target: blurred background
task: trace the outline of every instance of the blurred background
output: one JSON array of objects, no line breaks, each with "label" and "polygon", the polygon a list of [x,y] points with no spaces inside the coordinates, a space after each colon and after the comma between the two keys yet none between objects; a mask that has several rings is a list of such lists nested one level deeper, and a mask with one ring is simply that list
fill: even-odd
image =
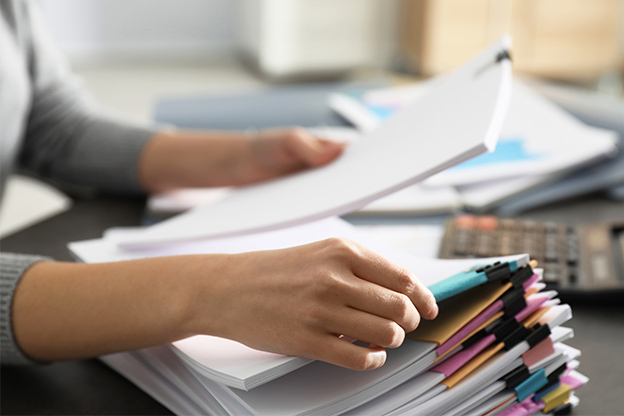
[{"label": "blurred background", "polygon": [[[322,134],[347,134],[352,139],[423,94],[427,79],[458,67],[506,33],[513,38],[514,95],[497,150],[501,158],[480,176],[467,183],[464,177],[437,183],[426,182],[423,189],[411,188],[361,210],[368,215],[446,215],[464,211],[512,216],[549,204],[597,194],[615,204],[614,211],[624,212],[624,104],[624,0],[176,0],[37,0],[51,36],[70,61],[71,66],[104,109],[140,123],[156,123],[190,129],[250,130],[289,125],[326,129]],[[150,204],[159,197],[150,198],[148,209],[170,215],[205,200],[184,197],[179,206],[165,195],[162,206]],[[596,220],[596,209],[580,209],[564,221],[580,222]],[[511,151],[517,163],[513,169],[504,156]]]},{"label": "blurred background", "polygon": [[512,35],[515,72],[600,91],[609,96],[621,97],[623,93],[624,55],[624,1],[618,0],[395,0],[166,0],[39,0],[51,34],[95,95],[105,106],[147,120],[154,98],[167,94],[249,89],[263,84],[374,77],[380,74],[420,79],[455,68],[506,32]]}]

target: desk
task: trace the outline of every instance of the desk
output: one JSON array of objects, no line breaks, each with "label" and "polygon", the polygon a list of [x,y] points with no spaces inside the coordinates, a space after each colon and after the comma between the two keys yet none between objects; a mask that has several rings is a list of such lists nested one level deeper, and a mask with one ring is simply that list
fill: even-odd
[{"label": "desk", "polygon": [[[1,408],[3,414],[139,414],[162,415],[170,412],[121,376],[96,359],[57,363],[39,367],[1,368]],[[622,414],[624,407],[622,384],[624,377],[624,359],[613,359],[624,353],[624,302],[618,305],[589,306],[585,305],[573,305],[574,318],[567,325],[575,330],[575,338],[568,343],[582,350],[581,371],[592,380],[578,392],[582,402],[575,415],[607,415]],[[59,260],[72,260],[64,245],[68,242],[98,237],[107,228],[114,226],[132,226],[140,223],[144,203],[142,199],[101,198],[94,200],[77,200],[71,210],[2,240],[2,250],[8,251],[49,255]],[[524,214],[523,217],[575,222],[608,218],[624,218],[624,205],[595,197],[548,207]]]}]

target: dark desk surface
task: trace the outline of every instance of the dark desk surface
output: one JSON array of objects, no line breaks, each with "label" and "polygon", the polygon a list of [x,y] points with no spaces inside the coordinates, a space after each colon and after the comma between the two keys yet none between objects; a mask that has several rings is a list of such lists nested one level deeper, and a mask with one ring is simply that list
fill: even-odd
[{"label": "dark desk surface", "polygon": [[[37,367],[2,367],[1,372],[1,391],[0,402],[2,414],[143,414],[148,415],[172,414],[168,410],[98,360],[84,360],[58,363]],[[624,352],[624,302],[606,305],[573,305],[574,318],[567,325],[575,330],[575,338],[567,343],[582,350],[580,370],[592,380],[578,392],[582,404],[574,412],[578,415],[609,415],[624,414],[624,360],[621,356]],[[77,200],[71,210],[2,240],[2,250],[7,251],[48,255],[60,260],[72,260],[64,245],[68,242],[100,237],[105,229],[113,226],[136,225],[140,223],[144,204],[144,200],[102,198],[95,200]],[[551,206],[521,215],[526,217],[564,221],[571,223],[604,219],[624,219],[624,204],[593,197]]]}]

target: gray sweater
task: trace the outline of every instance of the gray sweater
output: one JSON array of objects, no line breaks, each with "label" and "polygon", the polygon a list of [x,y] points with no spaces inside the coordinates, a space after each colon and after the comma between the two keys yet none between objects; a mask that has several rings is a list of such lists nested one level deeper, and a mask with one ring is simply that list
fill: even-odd
[{"label": "gray sweater", "polygon": [[[149,129],[122,123],[105,116],[95,108],[76,80],[71,75],[64,61],[50,43],[37,11],[27,0],[0,0],[0,200],[8,173],[18,169],[51,181],[61,186],[86,186],[113,192],[140,192],[137,176],[137,161],[142,148],[154,132]],[[21,352],[13,337],[11,312],[13,295],[21,277],[32,264],[47,259],[40,256],[0,253],[0,359],[2,364],[26,364],[34,362]]]}]

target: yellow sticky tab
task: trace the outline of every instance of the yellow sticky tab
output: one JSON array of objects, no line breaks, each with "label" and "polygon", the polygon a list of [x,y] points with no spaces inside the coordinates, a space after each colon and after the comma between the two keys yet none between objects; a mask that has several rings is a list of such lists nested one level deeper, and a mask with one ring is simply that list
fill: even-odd
[{"label": "yellow sticky tab", "polygon": [[506,291],[513,285],[511,283],[503,284],[499,281],[494,281],[484,285],[476,287],[463,293],[441,302],[438,317],[430,321],[422,321],[416,330],[407,334],[407,337],[414,340],[437,343],[438,345],[442,344],[485,309],[494,302]]},{"label": "yellow sticky tab", "polygon": [[522,321],[522,325],[526,327],[526,328],[530,328],[536,325],[541,317],[549,310],[550,310],[550,306],[546,307],[540,308],[526,318]]},{"label": "yellow sticky tab", "polygon": [[570,395],[571,391],[571,387],[567,385],[562,383],[554,390],[545,395],[542,399],[545,405],[544,409],[542,411],[543,413],[547,413],[569,400]]},{"label": "yellow sticky tab", "polygon": [[539,289],[535,287],[530,287],[526,290],[525,294],[525,298],[528,298],[529,296],[539,292]]}]

